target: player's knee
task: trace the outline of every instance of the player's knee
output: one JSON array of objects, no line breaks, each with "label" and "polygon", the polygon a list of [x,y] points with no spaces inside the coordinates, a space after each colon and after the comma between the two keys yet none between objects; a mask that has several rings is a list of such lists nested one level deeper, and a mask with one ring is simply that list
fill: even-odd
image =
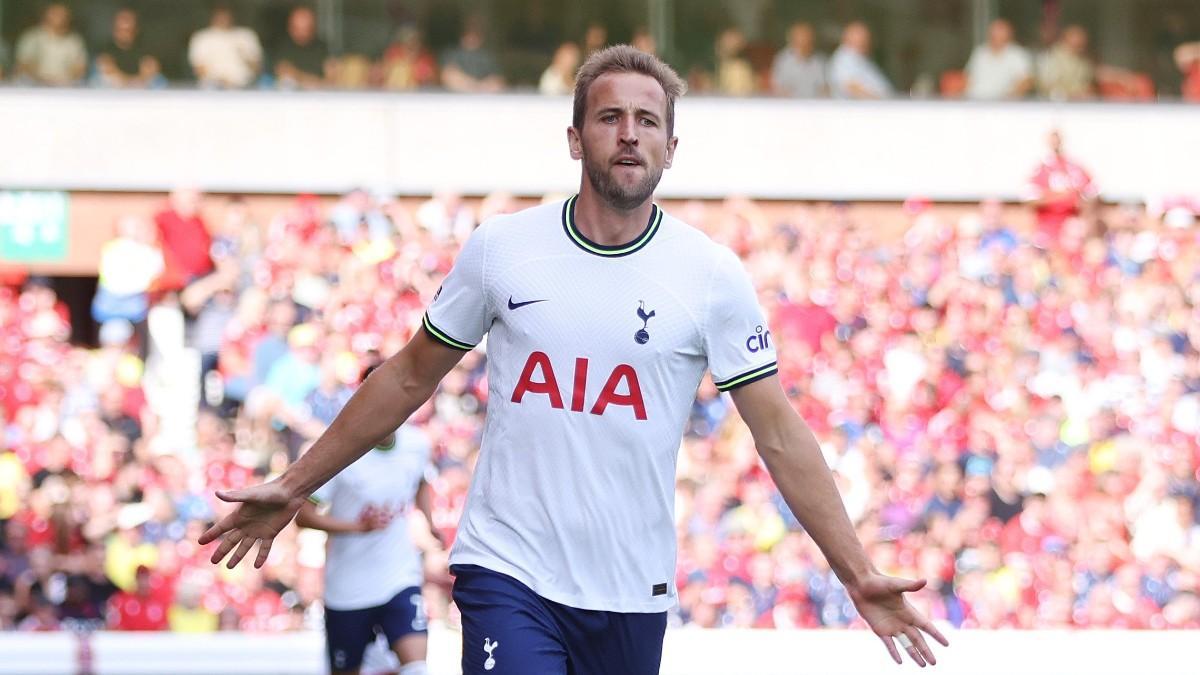
[{"label": "player's knee", "polygon": [[412,661],[401,666],[398,672],[398,675],[428,675],[429,671],[428,670],[426,661],[421,660],[419,661]]}]

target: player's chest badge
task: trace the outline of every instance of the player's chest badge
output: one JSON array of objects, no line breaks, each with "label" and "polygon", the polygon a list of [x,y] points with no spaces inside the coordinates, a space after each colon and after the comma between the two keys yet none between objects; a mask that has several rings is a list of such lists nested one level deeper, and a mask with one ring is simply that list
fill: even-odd
[{"label": "player's chest badge", "polygon": [[642,327],[635,332],[634,337],[635,341],[639,344],[645,344],[650,340],[650,335],[647,329],[649,320],[655,316],[656,312],[652,310],[648,312],[645,311],[645,305],[644,301],[639,301],[639,305],[636,311],[637,316],[642,322]]}]

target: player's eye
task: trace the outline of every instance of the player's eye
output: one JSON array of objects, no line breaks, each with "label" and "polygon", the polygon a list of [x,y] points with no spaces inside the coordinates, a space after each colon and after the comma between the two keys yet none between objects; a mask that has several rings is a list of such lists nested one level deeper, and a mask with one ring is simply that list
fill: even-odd
[{"label": "player's eye", "polygon": [[605,123],[612,123],[617,120],[617,116],[612,114],[608,114],[601,117],[601,121]]},{"label": "player's eye", "polygon": [[653,119],[649,118],[641,118],[641,123],[645,126],[650,127],[654,127],[658,125]]}]

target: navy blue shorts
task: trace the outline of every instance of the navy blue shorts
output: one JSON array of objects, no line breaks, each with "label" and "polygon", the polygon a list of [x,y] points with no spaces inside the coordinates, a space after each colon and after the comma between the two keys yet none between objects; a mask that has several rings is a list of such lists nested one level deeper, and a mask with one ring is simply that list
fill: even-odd
[{"label": "navy blue shorts", "polygon": [[357,670],[361,665],[365,648],[375,639],[376,634],[384,634],[389,645],[401,638],[414,633],[427,634],[427,621],[420,587],[410,587],[401,591],[385,604],[374,607],[357,610],[345,610],[325,609],[325,624],[327,636],[327,653],[331,669],[337,670]]},{"label": "navy blue shorts", "polygon": [[475,565],[455,565],[450,570],[456,575],[452,595],[462,615],[463,652],[462,667],[464,675],[644,675],[658,674],[667,619],[666,613],[622,613],[574,608],[542,598],[516,579]]}]

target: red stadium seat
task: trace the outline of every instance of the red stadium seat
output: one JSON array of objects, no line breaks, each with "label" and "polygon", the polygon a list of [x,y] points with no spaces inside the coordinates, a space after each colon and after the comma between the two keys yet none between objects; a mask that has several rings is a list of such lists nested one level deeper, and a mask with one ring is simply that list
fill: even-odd
[{"label": "red stadium seat", "polygon": [[1101,79],[1098,83],[1099,94],[1104,100],[1119,101],[1152,101],[1155,97],[1155,90],[1153,82],[1147,74],[1139,72],[1130,72],[1120,77]]},{"label": "red stadium seat", "polygon": [[961,98],[965,91],[967,85],[967,81],[965,72],[961,70],[950,70],[942,73],[940,80],[940,92],[943,98]]}]

